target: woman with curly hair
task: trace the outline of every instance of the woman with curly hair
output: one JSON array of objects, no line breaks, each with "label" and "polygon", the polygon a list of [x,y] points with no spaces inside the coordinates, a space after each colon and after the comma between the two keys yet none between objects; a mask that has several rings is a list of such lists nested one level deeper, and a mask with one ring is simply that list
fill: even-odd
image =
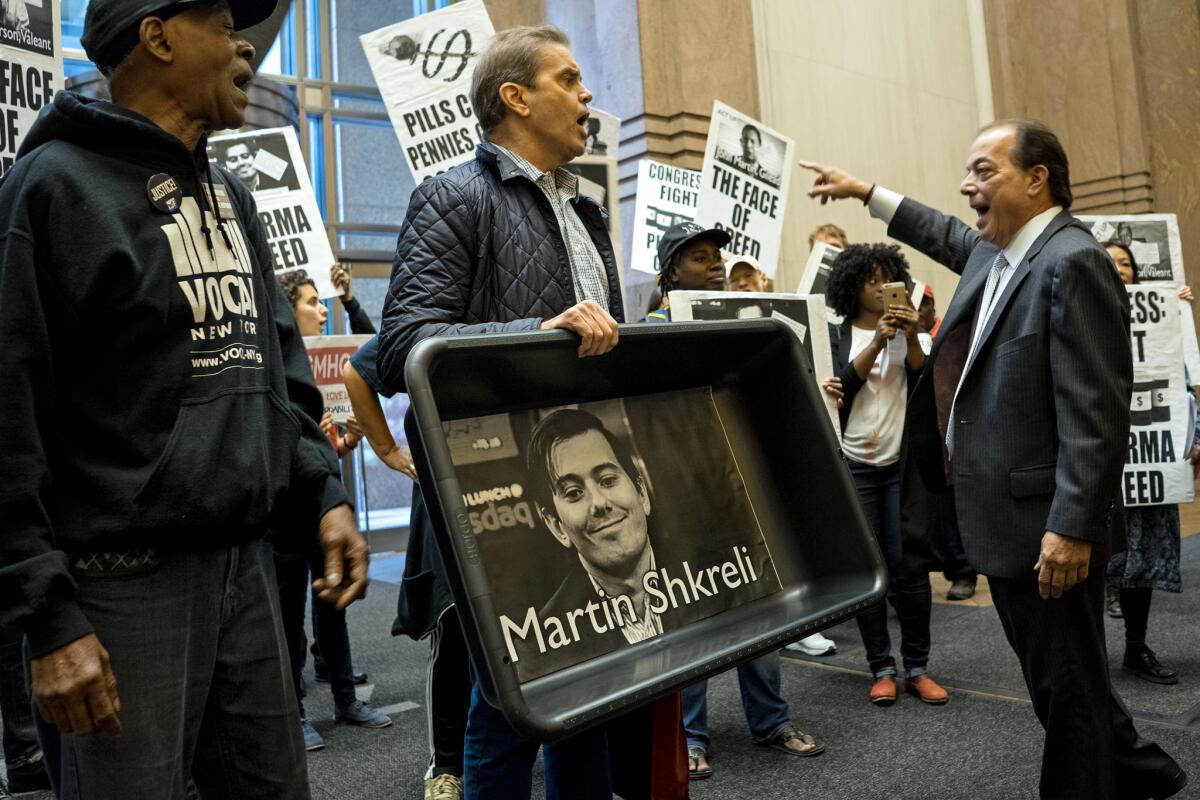
[{"label": "woman with curly hair", "polygon": [[[824,389],[838,400],[844,452],[864,510],[889,567],[890,583],[888,596],[900,619],[906,690],[928,704],[940,705],[948,701],[948,695],[926,672],[930,643],[931,591],[927,574],[906,575],[903,568],[901,533],[901,455],[907,395],[926,361],[918,336],[917,312],[909,305],[884,307],[883,284],[895,282],[911,283],[905,259],[897,246],[877,244],[848,246],[834,261],[825,295],[827,304],[844,318],[843,324],[829,326],[836,377],[825,382]],[[872,703],[883,706],[895,703],[897,669],[888,632],[886,608],[881,604],[857,619],[874,682],[869,694]]]}]

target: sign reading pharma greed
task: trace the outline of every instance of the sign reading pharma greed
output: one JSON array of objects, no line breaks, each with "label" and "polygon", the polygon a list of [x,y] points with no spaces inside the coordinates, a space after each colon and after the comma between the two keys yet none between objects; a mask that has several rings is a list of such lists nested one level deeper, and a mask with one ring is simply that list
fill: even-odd
[{"label": "sign reading pharma greed", "polygon": [[436,11],[418,16],[359,37],[415,182],[470,160],[483,137],[470,102],[470,85],[475,63],[495,32],[482,0],[465,0]]},{"label": "sign reading pharma greed", "polygon": [[1131,342],[1134,370],[1134,383],[1131,399],[1129,445],[1123,480],[1125,504],[1129,506],[1189,503],[1194,499],[1194,483],[1189,460],[1194,426],[1185,382],[1179,301],[1173,288],[1166,285],[1135,284],[1127,287],[1131,309]]}]

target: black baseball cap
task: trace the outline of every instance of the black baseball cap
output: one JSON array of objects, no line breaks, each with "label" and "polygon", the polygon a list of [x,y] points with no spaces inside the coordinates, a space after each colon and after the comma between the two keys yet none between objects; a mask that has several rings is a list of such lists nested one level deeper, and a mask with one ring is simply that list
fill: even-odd
[{"label": "black baseball cap", "polygon": [[[86,11],[81,42],[87,56],[103,71],[118,65],[137,43],[140,23],[145,17],[174,15],[203,2],[214,6],[218,0],[99,0],[91,0]],[[249,28],[267,19],[275,10],[278,0],[227,0],[237,31]]]},{"label": "black baseball cap", "polygon": [[667,229],[659,240],[657,247],[659,267],[661,271],[679,249],[698,239],[704,239],[712,241],[719,247],[725,247],[731,240],[731,235],[723,230],[713,228],[707,229],[693,222],[687,222],[674,225]]}]

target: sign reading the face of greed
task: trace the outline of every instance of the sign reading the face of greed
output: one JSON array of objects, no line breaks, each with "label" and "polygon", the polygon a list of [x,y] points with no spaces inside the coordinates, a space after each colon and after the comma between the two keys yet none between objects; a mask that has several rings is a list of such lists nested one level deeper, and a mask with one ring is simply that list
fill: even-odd
[{"label": "sign reading the face of greed", "polygon": [[21,145],[41,110],[52,101],[53,95],[63,84],[63,65],[60,35],[59,3],[55,0],[26,1],[0,3],[0,175],[6,174],[12,166]]}]

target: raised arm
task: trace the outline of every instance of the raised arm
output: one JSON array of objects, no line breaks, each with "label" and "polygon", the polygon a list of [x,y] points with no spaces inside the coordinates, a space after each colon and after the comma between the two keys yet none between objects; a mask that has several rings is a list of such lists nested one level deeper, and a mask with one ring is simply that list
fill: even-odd
[{"label": "raised arm", "polygon": [[956,217],[944,214],[911,199],[853,176],[836,167],[808,161],[800,161],[799,165],[817,174],[808,192],[809,197],[819,198],[823,205],[831,200],[858,199],[868,207],[872,216],[880,219],[888,225],[888,235],[914,248],[957,273],[961,274],[973,249],[980,240],[979,234]]}]

